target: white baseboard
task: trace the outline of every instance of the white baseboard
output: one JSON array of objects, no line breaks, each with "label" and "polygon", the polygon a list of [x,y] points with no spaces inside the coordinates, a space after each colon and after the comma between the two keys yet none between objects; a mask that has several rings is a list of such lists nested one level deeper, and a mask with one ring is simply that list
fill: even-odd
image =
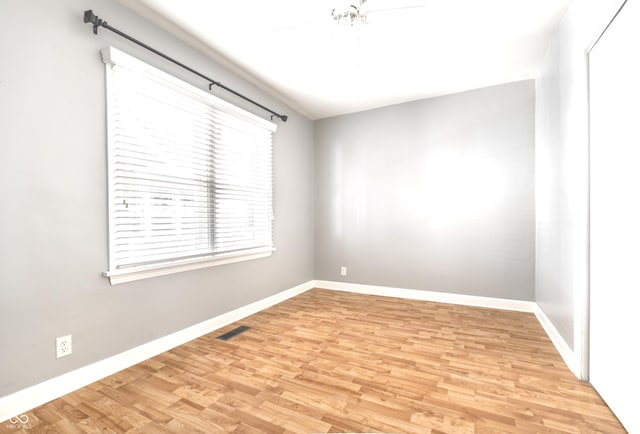
[{"label": "white baseboard", "polygon": [[578,363],[573,350],[569,346],[550,320],[537,304],[535,306],[534,314],[550,339],[563,359],[568,368],[579,378],[581,378],[581,368]]},{"label": "white baseboard", "polygon": [[223,314],[203,322],[97,362],[75,370],[6,396],[0,398],[0,421],[5,421],[17,415],[21,415],[36,407],[58,398],[106,377],[206,334],[302,293],[314,287],[314,281],[309,281],[266,298]]},{"label": "white baseboard", "polygon": [[314,280],[315,287],[328,289],[374,295],[394,297],[425,301],[455,304],[498,309],[533,313],[537,306],[535,302],[507,299],[476,296],[429,291],[358,284],[341,282]]}]

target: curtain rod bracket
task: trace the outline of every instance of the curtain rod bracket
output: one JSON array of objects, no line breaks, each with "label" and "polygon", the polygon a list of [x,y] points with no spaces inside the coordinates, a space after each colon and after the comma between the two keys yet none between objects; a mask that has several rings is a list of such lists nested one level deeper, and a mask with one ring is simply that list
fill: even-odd
[{"label": "curtain rod bracket", "polygon": [[95,15],[92,10],[86,10],[84,13],[84,23],[92,23],[93,25],[93,32],[96,36],[98,33],[98,27],[102,26],[103,24],[107,24],[107,23]]},{"label": "curtain rod bracket", "polygon": [[103,27],[146,49],[163,58],[200,77],[209,82],[209,91],[215,85],[233,94],[270,113],[271,113],[271,118],[276,117],[280,118],[283,122],[287,122],[288,116],[279,114],[274,111],[234,90],[214,80],[176,60],[125,33],[111,26],[105,21],[94,14],[92,10],[86,10],[83,17],[84,23],[91,23],[93,26],[93,33],[97,36],[99,27]]}]

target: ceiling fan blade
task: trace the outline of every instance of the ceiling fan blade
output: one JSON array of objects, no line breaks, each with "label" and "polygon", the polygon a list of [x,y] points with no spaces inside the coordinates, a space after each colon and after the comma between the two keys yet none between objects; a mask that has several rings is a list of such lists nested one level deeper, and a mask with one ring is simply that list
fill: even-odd
[{"label": "ceiling fan blade", "polygon": [[425,0],[398,0],[394,1],[374,0],[365,0],[360,4],[360,8],[363,13],[393,10],[410,9],[421,8],[425,7]]},{"label": "ceiling fan blade", "polygon": [[374,13],[392,11],[396,11],[412,9],[420,9],[426,7],[423,5],[418,5],[414,6],[409,6],[395,7],[389,8],[373,9],[365,12],[368,13]]},{"label": "ceiling fan blade", "polygon": [[275,28],[270,30],[273,33],[286,32],[290,31],[307,30],[313,29],[317,30],[326,27],[330,27],[334,24],[330,16],[326,17],[307,21],[297,24],[293,24]]},{"label": "ceiling fan blade", "polygon": [[372,10],[365,13],[367,23],[373,25],[391,25],[397,23],[403,22],[408,24],[410,22],[422,22],[425,18],[426,6],[404,6],[406,7],[378,9]]}]

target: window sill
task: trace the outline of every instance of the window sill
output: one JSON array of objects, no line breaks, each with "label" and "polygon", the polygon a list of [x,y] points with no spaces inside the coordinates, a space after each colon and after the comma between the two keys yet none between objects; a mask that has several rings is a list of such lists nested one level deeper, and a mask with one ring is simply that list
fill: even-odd
[{"label": "window sill", "polygon": [[112,286],[113,285],[181,272],[216,266],[263,258],[271,256],[275,248],[265,248],[237,253],[209,257],[168,262],[103,272],[103,276],[108,277]]}]

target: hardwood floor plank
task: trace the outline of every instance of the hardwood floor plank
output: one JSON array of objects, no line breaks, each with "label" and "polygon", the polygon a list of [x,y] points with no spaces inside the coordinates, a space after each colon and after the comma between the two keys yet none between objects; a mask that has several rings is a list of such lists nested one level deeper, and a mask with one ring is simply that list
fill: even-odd
[{"label": "hardwood floor plank", "polygon": [[[269,433],[374,432],[403,433],[625,433],[622,426],[592,387],[573,377],[533,314],[314,289],[137,365],[28,412],[34,433]],[[224,342],[215,337],[243,324],[250,329]],[[16,432],[0,424],[0,433]]]},{"label": "hardwood floor plank", "polygon": [[246,432],[274,433],[275,434],[283,433],[287,430],[279,425],[275,424],[252,413],[237,409],[231,415],[236,419],[242,421],[239,427],[239,431]]}]

